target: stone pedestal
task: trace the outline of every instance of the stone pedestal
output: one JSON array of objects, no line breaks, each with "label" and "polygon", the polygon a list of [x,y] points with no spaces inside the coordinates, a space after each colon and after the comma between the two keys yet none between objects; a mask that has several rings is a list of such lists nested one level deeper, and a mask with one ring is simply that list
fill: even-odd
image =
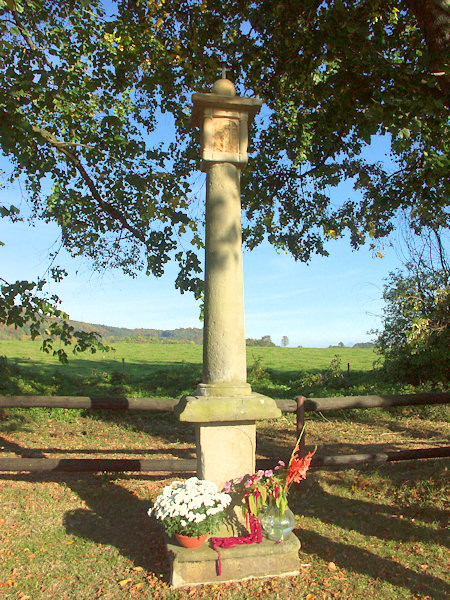
[{"label": "stone pedestal", "polygon": [[298,575],[299,561],[298,554],[300,547],[300,540],[291,532],[283,543],[278,543],[265,539],[259,544],[244,545],[229,549],[221,549],[222,569],[221,575],[217,575],[217,552],[208,546],[208,542],[200,548],[193,550],[183,548],[177,544],[169,542],[166,547],[171,570],[171,585],[175,588],[201,584],[240,581],[251,578],[265,578],[279,576]]}]

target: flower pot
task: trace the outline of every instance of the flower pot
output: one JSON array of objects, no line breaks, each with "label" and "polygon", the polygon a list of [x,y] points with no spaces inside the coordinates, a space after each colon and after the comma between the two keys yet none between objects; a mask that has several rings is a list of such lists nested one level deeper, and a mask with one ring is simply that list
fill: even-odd
[{"label": "flower pot", "polygon": [[200,547],[204,543],[208,537],[209,533],[199,536],[187,536],[179,534],[175,534],[176,539],[181,546],[186,548],[193,549]]},{"label": "flower pot", "polygon": [[284,541],[289,533],[295,528],[295,517],[291,510],[287,507],[283,514],[281,516],[278,507],[274,504],[270,504],[266,510],[261,511],[259,518],[262,529],[268,539],[278,542]]}]

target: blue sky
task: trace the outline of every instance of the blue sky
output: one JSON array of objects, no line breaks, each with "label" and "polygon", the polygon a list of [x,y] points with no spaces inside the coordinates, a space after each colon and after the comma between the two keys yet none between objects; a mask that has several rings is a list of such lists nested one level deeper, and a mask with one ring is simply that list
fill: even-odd
[{"label": "blue sky", "polygon": [[[347,345],[372,339],[367,332],[380,326],[381,302],[383,278],[400,264],[394,249],[386,246],[384,258],[377,258],[366,246],[355,253],[346,239],[328,242],[329,257],[315,257],[308,265],[297,263],[288,255],[278,254],[268,243],[251,252],[244,251],[244,275],[246,330],[247,337],[270,335],[275,343],[280,344],[282,335],[287,335],[291,346],[315,347],[332,345],[341,341]],[[180,327],[201,327],[198,305],[191,294],[182,295],[174,288],[175,268],[169,265],[166,276],[158,279],[141,275],[133,279],[113,270],[97,275],[87,259],[72,259],[63,251],[56,262],[67,269],[69,275],[60,285],[53,284],[50,290],[62,298],[62,307],[73,319],[96,323],[134,328],[139,327],[169,329]],[[38,223],[34,228],[24,224],[12,224],[0,219],[0,238],[5,244],[0,250],[0,276],[9,281],[43,276],[49,264],[48,253],[58,247],[58,231],[55,226]],[[20,206],[23,202],[21,189],[16,186],[0,192],[0,201]],[[340,195],[349,193],[348,186],[334,193]]]}]

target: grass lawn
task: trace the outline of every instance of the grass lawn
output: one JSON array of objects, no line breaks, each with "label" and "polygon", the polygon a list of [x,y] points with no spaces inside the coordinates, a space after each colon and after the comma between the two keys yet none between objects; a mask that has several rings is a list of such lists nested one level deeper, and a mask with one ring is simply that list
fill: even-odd
[{"label": "grass lawn", "polygon": [[[170,590],[161,534],[145,514],[164,485],[176,478],[174,474],[0,474],[0,598],[19,600],[80,600],[136,598],[162,600],[206,598],[238,600],[244,598],[345,599],[439,599],[450,598],[448,575],[448,459],[402,462],[342,471],[312,471],[308,479],[290,494],[290,506],[298,517],[295,532],[301,542],[299,576]],[[5,409],[0,417],[0,444],[3,456],[62,457],[193,457],[195,452],[194,431],[190,426],[180,425],[172,414],[136,412],[117,415],[110,412],[54,409]],[[32,354],[33,344],[13,354],[9,341],[7,349],[0,344],[0,353],[11,357],[1,366],[0,393],[58,393],[71,389],[89,395],[95,391],[171,396],[190,385],[199,374],[201,347],[157,346],[130,349],[125,356],[126,374],[121,376],[121,354],[113,366],[100,356],[77,359],[67,367],[58,365],[49,357]],[[307,426],[307,446],[317,446],[320,454],[351,453],[446,445],[449,437],[448,407],[344,411],[310,416]],[[329,367],[335,349],[311,366],[301,363],[302,349],[251,348],[261,354],[249,365],[253,386],[270,389],[287,398],[297,384],[309,385],[310,394],[325,395],[353,393],[382,385],[370,371],[373,356],[369,350],[351,360],[366,363],[351,369],[350,380],[346,374],[347,355],[342,355],[342,373]],[[285,415],[277,420],[258,424],[258,456],[273,459],[274,464],[293,447],[295,435],[294,415]]]}]

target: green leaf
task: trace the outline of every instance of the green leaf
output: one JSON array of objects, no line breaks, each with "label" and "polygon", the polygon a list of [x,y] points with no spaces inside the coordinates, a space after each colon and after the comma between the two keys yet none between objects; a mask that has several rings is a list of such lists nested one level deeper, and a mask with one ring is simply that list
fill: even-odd
[{"label": "green leaf", "polygon": [[258,514],[257,505],[256,500],[253,494],[250,494],[248,498],[248,504],[251,514],[256,515]]}]

